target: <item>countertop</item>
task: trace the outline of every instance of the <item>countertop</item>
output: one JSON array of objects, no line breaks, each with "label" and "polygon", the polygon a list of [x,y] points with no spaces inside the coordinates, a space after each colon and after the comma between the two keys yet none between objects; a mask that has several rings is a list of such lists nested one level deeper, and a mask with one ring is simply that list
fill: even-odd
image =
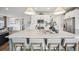
[{"label": "countertop", "polygon": [[62,31],[61,33],[55,33],[48,31],[42,30],[38,31],[40,30],[22,30],[24,31],[17,32],[12,34],[7,37],[10,38],[17,38],[15,37],[24,38],[70,38],[70,37],[74,38],[75,35],[74,34]]}]

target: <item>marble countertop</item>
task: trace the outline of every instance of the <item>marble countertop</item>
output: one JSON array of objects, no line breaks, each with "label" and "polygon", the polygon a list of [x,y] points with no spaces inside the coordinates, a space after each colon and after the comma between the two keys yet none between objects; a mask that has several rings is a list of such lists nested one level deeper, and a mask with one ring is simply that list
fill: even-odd
[{"label": "marble countertop", "polygon": [[24,31],[17,32],[12,34],[7,37],[10,38],[14,38],[18,37],[23,38],[65,38],[74,37],[75,35],[74,34],[62,31],[61,33],[56,33],[48,31],[42,30],[38,31],[40,30],[22,30]]}]

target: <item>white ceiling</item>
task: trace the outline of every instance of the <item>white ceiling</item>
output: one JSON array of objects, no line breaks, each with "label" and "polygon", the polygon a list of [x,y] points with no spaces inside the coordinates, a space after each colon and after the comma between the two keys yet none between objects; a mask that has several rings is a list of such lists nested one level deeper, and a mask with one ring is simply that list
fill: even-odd
[{"label": "white ceiling", "polygon": [[[22,16],[22,17],[27,15],[24,14],[24,12],[26,8],[24,7],[0,7],[0,14],[3,14],[7,15],[5,14],[9,15]],[[33,7],[33,9],[38,13],[36,14],[41,13],[39,12],[50,14],[48,13],[53,13],[54,11],[57,7]],[[71,8],[72,7],[64,7],[65,10],[67,10]],[[8,10],[5,9],[8,8]]]}]

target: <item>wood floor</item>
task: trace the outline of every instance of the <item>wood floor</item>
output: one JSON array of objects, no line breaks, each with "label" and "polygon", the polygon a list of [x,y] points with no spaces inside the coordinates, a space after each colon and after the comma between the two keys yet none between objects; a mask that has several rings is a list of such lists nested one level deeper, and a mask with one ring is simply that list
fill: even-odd
[{"label": "wood floor", "polygon": [[9,51],[9,45],[7,41],[6,43],[3,43],[5,44],[0,47],[0,51]]}]

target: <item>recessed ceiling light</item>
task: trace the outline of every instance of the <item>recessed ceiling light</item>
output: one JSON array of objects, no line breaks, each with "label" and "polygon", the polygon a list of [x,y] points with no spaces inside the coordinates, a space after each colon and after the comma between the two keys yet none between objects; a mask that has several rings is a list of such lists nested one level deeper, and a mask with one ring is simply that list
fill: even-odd
[{"label": "recessed ceiling light", "polygon": [[8,8],[5,8],[5,10],[8,10]]}]

